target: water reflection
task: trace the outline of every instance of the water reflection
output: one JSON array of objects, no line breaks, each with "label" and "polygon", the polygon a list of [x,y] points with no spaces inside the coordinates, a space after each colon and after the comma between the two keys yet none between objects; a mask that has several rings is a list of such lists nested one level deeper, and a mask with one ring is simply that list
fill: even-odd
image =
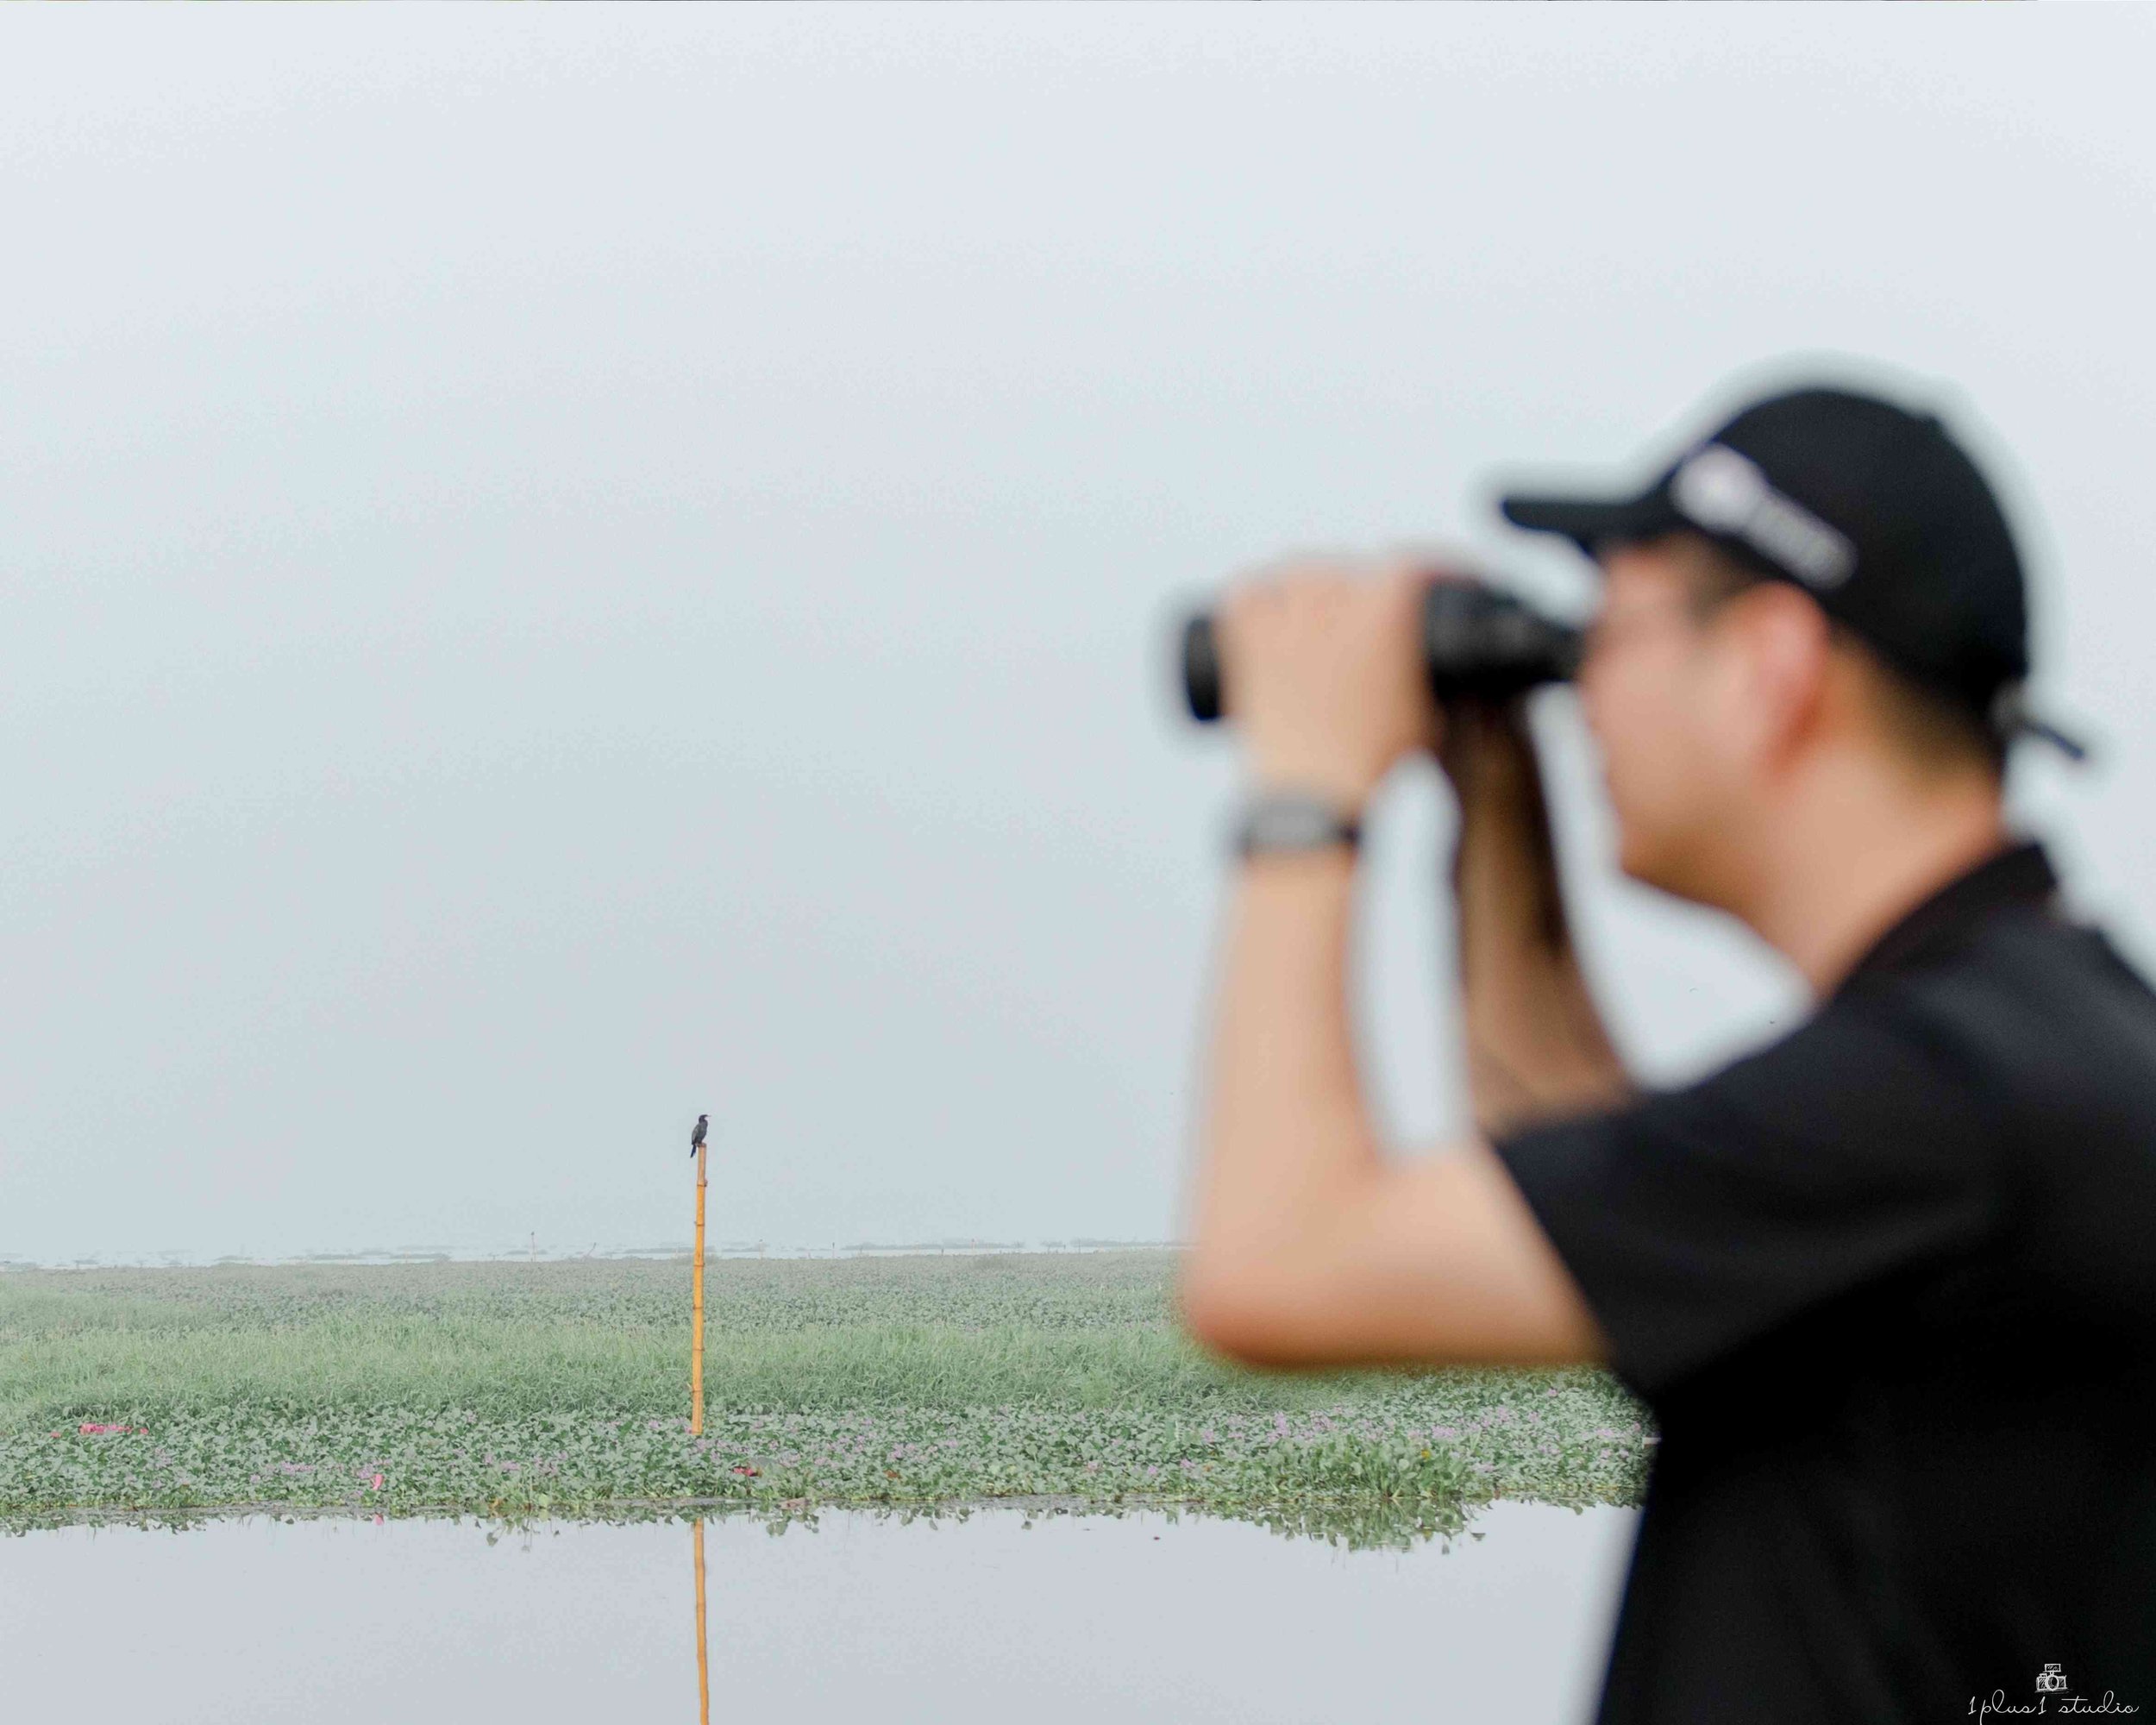
[{"label": "water reflection", "polygon": [[[694,1608],[695,1717],[707,1725],[714,1687],[724,1715],[937,1722],[1273,1722],[1500,1717],[1525,1725],[1569,1725],[1590,1710],[1636,1512],[1496,1503],[1453,1542],[1376,1552],[1278,1538],[1249,1525],[1144,1512],[1119,1517],[993,1509],[911,1520],[826,1509],[808,1524],[723,1515],[691,1523],[686,1579],[678,1525],[549,1524],[511,1530],[466,1521],[222,1521],[181,1534],[125,1527],[51,1529],[0,1540],[0,1657],[11,1714],[34,1718],[83,1705],[178,1724],[300,1719],[328,1725],[504,1718],[580,1722],[632,1709],[657,1720],[687,1718],[692,1703],[681,1606]],[[112,1623],[128,1623],[129,1659],[110,1658]]]},{"label": "water reflection", "polygon": [[699,1725],[709,1725],[710,1714],[707,1634],[708,1615],[705,1582],[704,1521],[699,1516],[693,1524],[696,1663],[697,1661]]}]

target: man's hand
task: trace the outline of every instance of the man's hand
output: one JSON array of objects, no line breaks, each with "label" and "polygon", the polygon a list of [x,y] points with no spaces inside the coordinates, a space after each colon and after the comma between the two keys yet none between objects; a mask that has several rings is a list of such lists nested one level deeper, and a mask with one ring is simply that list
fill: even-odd
[{"label": "man's hand", "polygon": [[1442,729],[1426,679],[1420,618],[1422,596],[1432,575],[1405,563],[1382,566],[1374,572],[1336,562],[1290,564],[1246,583],[1230,594],[1215,616],[1231,712],[1260,782],[1319,789],[1359,810],[1402,755],[1437,747]]}]

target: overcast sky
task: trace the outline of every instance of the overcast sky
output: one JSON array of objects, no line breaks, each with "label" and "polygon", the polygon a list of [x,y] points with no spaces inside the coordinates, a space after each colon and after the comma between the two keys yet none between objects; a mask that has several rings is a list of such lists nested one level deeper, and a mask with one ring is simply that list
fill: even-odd
[{"label": "overcast sky", "polygon": [[[1264,9],[13,11],[0,24],[0,1257],[41,1260],[415,1246],[567,1251],[686,1239],[690,1121],[714,1114],[717,1240],[1165,1238],[1175,1231],[1220,915],[1232,750],[1178,719],[1169,681],[1170,621],[1234,571],[1290,549],[1451,543],[1562,604],[1586,592],[1576,560],[1507,534],[1489,508],[1497,476],[1539,469],[1640,475],[1750,373],[1881,376],[1946,405],[2005,488],[2035,570],[2040,689],[2108,745],[2095,771],[2021,762],[2015,800],[2137,957],[2156,954],[2156,764],[2148,506],[2156,435],[2152,17],[2138,9]],[[1802,999],[1746,938],[1614,881],[1591,762],[1566,696],[1542,712],[1592,963],[1630,1052],[1673,1079],[1792,1021]],[[1395,1142],[1426,1145],[1462,1120],[1436,870],[1447,817],[1433,776],[1405,769],[1378,817],[1358,938],[1366,1069]]]}]

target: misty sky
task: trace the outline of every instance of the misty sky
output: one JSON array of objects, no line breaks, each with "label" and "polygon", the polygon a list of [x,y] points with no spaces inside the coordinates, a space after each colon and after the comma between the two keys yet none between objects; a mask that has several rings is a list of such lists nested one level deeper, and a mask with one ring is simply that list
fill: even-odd
[{"label": "misty sky", "polygon": [[[2138,9],[1295,9],[16,10],[0,22],[0,1258],[652,1245],[687,1237],[689,1122],[714,1113],[716,1240],[1165,1238],[1175,1232],[1222,897],[1232,748],[1179,720],[1168,674],[1170,622],[1231,573],[1288,549],[1433,541],[1470,549],[1558,604],[1588,592],[1576,559],[1506,532],[1489,508],[1498,476],[1536,470],[1641,476],[1747,367],[1821,364],[1929,393],[1993,466],[2035,568],[2040,692],[2107,745],[2094,771],[2021,762],[2015,800],[2134,956],[2156,958],[2156,727],[2147,710],[2156,370],[2153,18]],[[1591,760],[1564,695],[1542,711],[1591,961],[1628,1049],[1657,1079],[1693,1071],[1802,1012],[1789,979],[1739,934],[1613,881]],[[1445,805],[1426,767],[1404,769],[1373,831],[1358,946],[1365,1063],[1390,1133],[1413,1147],[1460,1124],[1437,870]]]}]

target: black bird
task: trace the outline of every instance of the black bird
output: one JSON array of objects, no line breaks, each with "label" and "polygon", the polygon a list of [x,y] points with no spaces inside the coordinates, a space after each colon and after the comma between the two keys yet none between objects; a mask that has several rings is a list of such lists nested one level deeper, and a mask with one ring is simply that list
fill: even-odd
[{"label": "black bird", "polygon": [[692,1137],[691,1145],[692,1157],[705,1145],[708,1129],[708,1113],[699,1115]]}]

